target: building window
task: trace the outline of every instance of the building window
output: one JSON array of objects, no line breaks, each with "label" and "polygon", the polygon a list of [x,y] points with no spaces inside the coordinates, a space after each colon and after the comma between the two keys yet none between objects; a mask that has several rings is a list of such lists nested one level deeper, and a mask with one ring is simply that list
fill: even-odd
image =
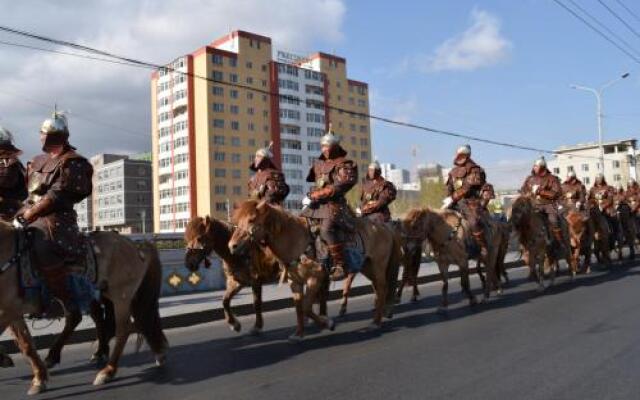
[{"label": "building window", "polygon": [[251,147],[255,147],[256,146],[256,142],[254,138],[250,138],[248,141],[248,145]]},{"label": "building window", "polygon": [[251,77],[247,77],[246,79],[246,83],[250,85],[251,84],[253,84],[253,78]]},{"label": "building window", "polygon": [[217,161],[223,162],[225,159],[225,153],[223,152],[215,152],[214,155],[214,160]]},{"label": "building window", "polygon": [[235,105],[231,105],[230,108],[230,112],[233,114],[239,114],[239,106]]},{"label": "building window", "polygon": [[300,118],[300,112],[296,110],[284,109],[280,109],[280,118],[286,118],[295,120],[299,120]]},{"label": "building window", "polygon": [[246,68],[248,69],[252,69],[252,62],[248,61],[247,63],[246,61]]},{"label": "building window", "polygon": [[226,194],[226,186],[222,185],[216,185],[214,189],[215,194],[219,195],[223,195]]},{"label": "building window", "polygon": [[281,148],[284,149],[302,150],[301,142],[297,140],[285,139],[283,139],[281,143]]},{"label": "building window", "polygon": [[568,172],[574,172],[574,167],[572,166],[568,166],[567,169]]},{"label": "building window", "polygon": [[282,159],[283,163],[288,164],[302,164],[302,156],[300,155],[292,154],[288,154],[284,153],[286,154],[282,154]]},{"label": "building window", "polygon": [[212,56],[212,60],[213,64],[218,65],[223,65],[223,58],[221,55],[217,54],[213,54]]},{"label": "building window", "polygon": [[224,72],[215,70],[213,71],[212,72],[212,79],[215,81],[222,81],[223,79],[223,73]]},{"label": "building window", "polygon": [[619,169],[621,164],[619,160],[615,160],[611,163],[613,164],[613,168],[618,169]]},{"label": "building window", "polygon": [[321,149],[320,143],[318,142],[308,142],[307,145],[308,151],[320,151]]},{"label": "building window", "polygon": [[239,147],[241,145],[241,141],[239,137],[235,136],[234,135],[231,139],[231,145],[235,147]]},{"label": "building window", "polygon": [[233,169],[232,172],[232,178],[235,179],[240,179],[241,177],[241,170],[237,169]]},{"label": "building window", "polygon": [[230,90],[230,97],[236,99],[234,98],[238,98],[238,91],[234,89]]},{"label": "building window", "polygon": [[227,211],[227,203],[225,202],[217,202],[216,205],[216,211],[220,212],[224,212]]},{"label": "building window", "polygon": [[585,185],[589,185],[590,183],[590,177],[585,177],[583,178],[583,182]]},{"label": "building window", "polygon": [[553,174],[558,175],[560,174],[560,168],[556,167],[554,167],[553,170]]},{"label": "building window", "polygon": [[216,168],[214,171],[214,176],[220,178],[222,178],[226,176],[226,171],[227,170],[223,169]]},{"label": "building window", "polygon": [[239,82],[238,81],[238,75],[236,74],[229,74],[229,78],[230,82],[235,83]]},{"label": "building window", "polygon": [[232,121],[231,124],[231,129],[233,130],[237,130],[235,131],[239,130],[239,122],[237,121]]},{"label": "building window", "polygon": [[222,103],[214,103],[213,106],[213,111],[216,112],[224,112],[224,104]]},{"label": "building window", "polygon": [[621,175],[619,174],[614,174],[614,181],[616,182],[620,182],[622,179]]},{"label": "building window", "polygon": [[224,120],[222,119],[214,119],[213,124],[214,128],[224,128]]},{"label": "building window", "polygon": [[224,93],[224,88],[219,86],[214,86],[213,89],[213,94],[217,96],[222,96]]},{"label": "building window", "polygon": [[254,115],[254,109],[253,107],[249,107],[247,110],[247,114],[250,115]]},{"label": "building window", "polygon": [[586,172],[590,171],[589,170],[589,165],[587,164],[582,164],[581,167],[581,171]]},{"label": "building window", "polygon": [[215,135],[214,138],[214,144],[219,145],[224,145],[225,143],[225,137],[220,135]]},{"label": "building window", "polygon": [[255,129],[255,124],[251,122],[249,122],[248,125],[248,130],[250,131],[254,131]]},{"label": "building window", "polygon": [[242,191],[241,186],[233,186],[232,192],[233,190],[233,195],[241,195]]},{"label": "building window", "polygon": [[237,153],[233,153],[235,154],[232,154],[232,159],[231,159],[233,163],[239,163],[241,160],[241,155]]},{"label": "building window", "polygon": [[229,61],[229,66],[234,67],[238,66],[237,65],[237,59],[233,58],[230,58]]},{"label": "building window", "polygon": [[278,80],[279,88],[281,89],[285,89],[297,91],[299,90],[299,86],[298,82],[286,79],[280,79]]}]

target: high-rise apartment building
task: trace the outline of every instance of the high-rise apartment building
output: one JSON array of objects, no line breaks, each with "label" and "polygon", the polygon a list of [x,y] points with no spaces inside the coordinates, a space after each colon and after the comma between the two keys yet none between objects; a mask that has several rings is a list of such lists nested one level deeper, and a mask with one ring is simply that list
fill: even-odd
[{"label": "high-rise apartment building", "polygon": [[210,44],[177,59],[152,75],[151,88],[153,155],[154,225],[157,232],[182,231],[191,217],[208,215],[225,220],[233,206],[247,198],[247,182],[250,176],[249,166],[257,149],[273,142],[276,164],[282,167],[292,191],[285,205],[290,210],[300,210],[302,200],[311,187],[305,180],[308,169],[320,152],[320,139],[331,124],[336,134],[342,136],[342,144],[363,174],[371,158],[368,88],[366,83],[348,79],[345,58],[318,52],[308,57],[300,57],[281,51],[274,52],[270,38],[242,31],[234,31]]}]

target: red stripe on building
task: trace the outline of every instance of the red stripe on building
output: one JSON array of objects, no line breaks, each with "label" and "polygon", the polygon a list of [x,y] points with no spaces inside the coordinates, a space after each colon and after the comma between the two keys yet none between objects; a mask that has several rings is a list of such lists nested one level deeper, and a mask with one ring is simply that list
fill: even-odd
[{"label": "red stripe on building", "polygon": [[277,63],[273,61],[269,61],[270,75],[270,89],[271,95],[270,102],[271,124],[271,139],[273,142],[273,151],[275,164],[280,168],[282,168],[281,151],[281,134],[280,129],[279,106],[279,100],[278,67]]},{"label": "red stripe on building", "polygon": [[194,57],[189,55],[186,58],[188,76],[187,74],[188,107],[187,105],[188,117],[189,159],[189,174],[190,196],[190,212],[191,218],[197,217],[197,191],[196,168],[196,159],[195,146],[196,142],[195,135],[195,104],[194,81],[193,70],[194,72]]}]

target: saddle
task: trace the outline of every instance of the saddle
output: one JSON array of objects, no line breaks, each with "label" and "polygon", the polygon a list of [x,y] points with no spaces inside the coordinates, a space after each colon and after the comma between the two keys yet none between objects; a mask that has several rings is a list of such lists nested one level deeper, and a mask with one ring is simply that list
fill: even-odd
[{"label": "saddle", "polygon": [[[84,257],[67,261],[65,265],[67,276],[67,288],[71,293],[71,297],[81,312],[85,313],[89,311],[91,302],[98,299],[100,294],[98,288],[98,268],[96,255],[98,250],[92,237],[93,233],[83,234],[82,244]],[[31,260],[32,238],[32,232],[28,229],[17,228],[16,233],[16,253],[12,259],[13,263],[17,266],[20,286],[20,294],[27,303],[31,303],[39,309],[53,301],[50,291],[46,286],[45,280],[41,278],[38,269]]]}]

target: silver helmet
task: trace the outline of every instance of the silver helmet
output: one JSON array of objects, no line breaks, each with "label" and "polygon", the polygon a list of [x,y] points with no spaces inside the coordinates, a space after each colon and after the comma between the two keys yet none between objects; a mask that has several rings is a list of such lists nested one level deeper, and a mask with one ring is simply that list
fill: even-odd
[{"label": "silver helmet", "polygon": [[381,166],[377,160],[375,160],[369,164],[368,169],[381,170]]},{"label": "silver helmet", "polygon": [[460,146],[456,151],[456,156],[467,155],[465,156],[470,156],[471,154],[471,146],[467,144]]},{"label": "silver helmet", "polygon": [[51,118],[46,119],[42,124],[40,131],[43,134],[49,135],[50,134],[60,134],[69,135],[69,131],[68,122],[67,118],[65,114],[56,110],[52,115]]},{"label": "silver helmet", "polygon": [[539,157],[539,158],[535,160],[534,165],[535,166],[547,168],[547,162],[543,155]]},{"label": "silver helmet", "polygon": [[268,146],[267,147],[258,149],[255,154],[256,157],[261,157],[271,159],[274,157],[272,149],[273,149],[273,142],[270,142]]},{"label": "silver helmet", "polygon": [[326,134],[322,137],[320,142],[322,146],[330,146],[339,145],[340,143],[340,138],[334,134],[332,127],[332,125],[330,122],[329,127],[329,128]]},{"label": "silver helmet", "polygon": [[0,127],[0,145],[12,145],[13,143],[13,134],[7,129],[1,126]]}]

